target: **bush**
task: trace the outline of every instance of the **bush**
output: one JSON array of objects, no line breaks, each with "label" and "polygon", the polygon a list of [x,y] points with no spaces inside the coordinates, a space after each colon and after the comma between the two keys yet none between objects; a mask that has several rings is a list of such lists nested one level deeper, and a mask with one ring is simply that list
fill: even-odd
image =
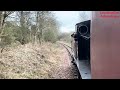
[{"label": "bush", "polygon": [[6,47],[4,46],[9,45],[15,41],[14,32],[13,33],[13,28],[9,27],[10,28],[6,27],[4,30],[4,32],[2,36],[1,35],[1,39],[0,46],[2,47]]},{"label": "bush", "polygon": [[57,37],[56,38],[55,33],[51,30],[50,30],[46,31],[46,33],[44,35],[44,40],[50,42],[54,43],[55,41],[56,43]]}]

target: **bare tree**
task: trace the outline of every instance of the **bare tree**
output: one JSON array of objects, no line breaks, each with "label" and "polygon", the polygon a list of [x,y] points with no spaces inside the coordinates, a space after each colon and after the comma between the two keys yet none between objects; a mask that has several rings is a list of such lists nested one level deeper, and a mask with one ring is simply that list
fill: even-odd
[{"label": "bare tree", "polygon": [[[18,40],[22,43],[20,44],[25,44],[26,40],[26,38],[30,37],[29,38],[29,41],[32,41],[33,43],[37,42],[41,44],[42,42],[43,40],[44,42],[44,37],[47,37],[48,34],[51,38],[54,37],[52,38],[56,37],[58,29],[58,21],[57,23],[56,19],[52,13],[53,12],[47,11],[30,11],[32,12],[26,11],[21,11],[17,12],[17,15],[18,19],[17,19],[19,22],[19,26],[21,30],[20,31],[19,36],[22,38]],[[48,33],[49,31],[49,35]],[[29,37],[28,35],[29,33]]]},{"label": "bare tree", "polygon": [[2,38],[1,37],[8,36],[3,34],[4,33],[5,21],[8,16],[14,12],[15,11],[0,11],[0,42],[1,48],[2,46],[1,53],[2,53],[4,48],[5,48],[4,44],[2,42]]},{"label": "bare tree", "polygon": [[6,18],[15,11],[0,11],[0,36],[2,36],[4,28]]},{"label": "bare tree", "polygon": [[30,29],[31,23],[30,19],[31,19],[30,15],[31,15],[30,11],[18,11],[17,13],[17,17],[18,17],[21,31],[20,35],[21,33],[21,37],[20,42],[22,44],[24,44],[28,42],[28,37],[30,40]]},{"label": "bare tree", "polygon": [[36,14],[36,28],[35,41],[37,41],[37,37],[38,38],[40,45],[43,39],[43,32],[44,28],[49,27],[47,26],[46,25],[47,22],[46,21],[50,14],[50,12],[48,11],[37,11]]}]

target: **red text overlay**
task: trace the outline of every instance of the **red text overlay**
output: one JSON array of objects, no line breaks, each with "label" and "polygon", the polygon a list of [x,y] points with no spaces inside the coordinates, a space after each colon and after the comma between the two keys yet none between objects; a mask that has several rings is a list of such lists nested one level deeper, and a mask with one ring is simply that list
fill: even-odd
[{"label": "red text overlay", "polygon": [[103,18],[120,18],[120,12],[118,11],[100,11],[100,17]]}]

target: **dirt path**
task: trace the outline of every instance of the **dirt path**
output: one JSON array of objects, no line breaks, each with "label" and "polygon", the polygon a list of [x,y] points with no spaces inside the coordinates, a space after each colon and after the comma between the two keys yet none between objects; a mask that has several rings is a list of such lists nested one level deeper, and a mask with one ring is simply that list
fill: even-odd
[{"label": "dirt path", "polygon": [[63,51],[65,52],[61,53],[61,59],[59,60],[61,60],[59,64],[59,67],[58,65],[56,70],[54,70],[54,78],[57,79],[77,79],[77,76],[76,78],[74,69],[75,68],[72,64],[70,59],[68,53],[64,47],[63,46]]}]

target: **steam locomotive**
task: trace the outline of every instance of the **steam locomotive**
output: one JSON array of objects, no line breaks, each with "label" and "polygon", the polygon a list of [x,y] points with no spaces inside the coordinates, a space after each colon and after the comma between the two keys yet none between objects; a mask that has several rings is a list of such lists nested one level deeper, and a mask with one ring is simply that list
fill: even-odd
[{"label": "steam locomotive", "polygon": [[78,68],[81,75],[82,79],[120,79],[120,11],[113,11],[118,13],[109,13],[112,11],[92,11],[92,19],[78,23],[75,26],[75,32],[71,35],[72,37],[72,41],[73,55],[75,58],[73,61],[75,65],[77,65]]},{"label": "steam locomotive", "polygon": [[[70,36],[75,39],[71,39],[75,41],[72,41],[72,47],[74,52],[74,56],[76,61],[73,61],[77,66],[79,70],[79,73],[80,71],[83,78],[87,78],[87,79],[91,77],[90,74],[90,67],[85,73],[85,70],[81,68],[83,67],[80,66],[83,66],[85,69],[86,63],[87,62],[87,69],[89,64],[90,66],[90,26],[91,20],[86,20],[88,21],[81,22],[76,24],[75,27],[76,29],[75,32]],[[82,75],[84,73],[87,75]],[[83,65],[85,65],[84,67]],[[83,70],[84,72],[82,72]],[[89,75],[88,73],[89,71]]]}]

